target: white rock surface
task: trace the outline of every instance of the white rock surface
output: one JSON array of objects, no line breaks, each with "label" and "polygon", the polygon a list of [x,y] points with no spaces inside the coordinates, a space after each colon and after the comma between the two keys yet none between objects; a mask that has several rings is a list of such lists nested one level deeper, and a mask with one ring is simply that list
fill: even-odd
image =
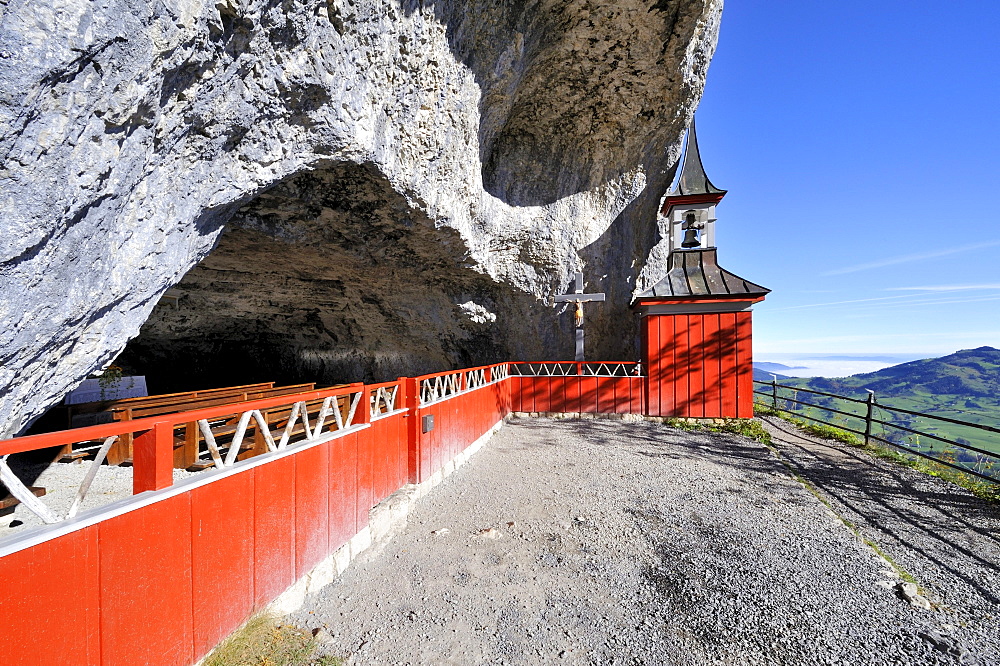
[{"label": "white rock surface", "polygon": [[[658,241],[654,213],[677,154],[680,135],[697,104],[715,43],[722,0],[515,1],[338,0],[0,0],[0,318],[0,436],[9,435],[91,373],[113,360],[149,317],[160,296],[208,256],[224,232],[233,234],[231,253],[258,237],[277,244],[269,253],[275,264],[295,265],[297,217],[281,227],[257,199],[268,188],[298,186],[310,173],[363,174],[382,202],[406,204],[396,217],[438,241],[450,261],[443,287],[433,281],[434,264],[412,270],[424,276],[430,318],[461,316],[462,274],[495,285],[496,303],[478,303],[497,317],[482,334],[457,331],[438,349],[430,332],[400,342],[381,329],[392,317],[360,319],[355,330],[337,329],[315,349],[295,348],[298,355],[343,353],[370,360],[386,350],[414,359],[425,353],[432,361],[465,361],[479,353],[462,340],[480,335],[497,355],[531,339],[531,354],[557,354],[560,327],[546,304],[579,268],[609,295],[609,305],[592,319],[595,352],[619,349],[630,293],[660,275],[646,257]],[[303,307],[288,301],[259,316],[296,321]],[[411,307],[415,328],[436,329],[419,307]],[[510,333],[512,313],[525,313],[527,324]],[[352,246],[334,237],[326,244],[349,252]],[[260,267],[259,255],[250,253],[243,264]],[[282,280],[273,275],[259,282],[266,289]],[[308,260],[297,279],[311,280]],[[394,301],[373,304],[396,313]],[[322,302],[308,311],[325,315]]]}]

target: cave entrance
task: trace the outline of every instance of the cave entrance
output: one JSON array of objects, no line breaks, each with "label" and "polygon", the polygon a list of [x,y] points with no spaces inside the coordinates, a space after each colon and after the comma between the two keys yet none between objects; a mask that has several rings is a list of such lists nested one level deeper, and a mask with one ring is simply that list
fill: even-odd
[{"label": "cave entrance", "polygon": [[270,381],[285,384],[315,382],[321,385],[357,381],[383,381],[401,376],[493,362],[509,355],[495,316],[499,300],[510,301],[496,282],[468,267],[466,246],[458,232],[441,227],[411,206],[374,167],[333,161],[289,177],[255,197],[234,214],[213,251],[170,290],[116,362],[126,373],[145,375],[150,394]]}]

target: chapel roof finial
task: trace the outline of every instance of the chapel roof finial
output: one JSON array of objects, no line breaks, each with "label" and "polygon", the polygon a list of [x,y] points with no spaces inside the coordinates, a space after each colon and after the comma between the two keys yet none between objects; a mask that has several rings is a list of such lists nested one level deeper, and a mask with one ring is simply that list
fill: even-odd
[{"label": "chapel roof finial", "polygon": [[727,192],[713,185],[706,174],[701,159],[697,139],[695,122],[692,117],[691,125],[687,132],[681,166],[679,170],[679,175],[670,191],[667,193],[667,197],[675,197],[705,195],[723,195]]}]

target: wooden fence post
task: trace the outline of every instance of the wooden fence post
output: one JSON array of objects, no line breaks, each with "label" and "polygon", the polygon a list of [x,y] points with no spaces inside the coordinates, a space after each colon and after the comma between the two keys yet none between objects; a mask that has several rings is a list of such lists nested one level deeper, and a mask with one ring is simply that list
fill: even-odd
[{"label": "wooden fence post", "polygon": [[[358,405],[355,409],[352,425],[359,425],[371,422],[372,399],[372,393],[368,386],[363,383],[359,383],[358,388],[360,392],[360,396],[358,400]],[[366,436],[371,433],[365,433]]]},{"label": "wooden fence post", "polygon": [[133,444],[133,495],[149,490],[160,490],[171,486],[173,481],[173,424],[168,422],[157,422],[152,428],[135,438]]},{"label": "wooden fence post", "polygon": [[870,446],[871,438],[873,411],[875,404],[875,395],[873,391],[866,389],[868,393],[867,402],[867,409],[864,442],[866,446]]},{"label": "wooden fence post", "polygon": [[420,476],[421,438],[419,418],[419,406],[420,402],[419,379],[407,377],[402,379],[403,397],[403,406],[408,410],[405,415],[406,423],[408,462],[408,483],[417,483],[421,481]]}]

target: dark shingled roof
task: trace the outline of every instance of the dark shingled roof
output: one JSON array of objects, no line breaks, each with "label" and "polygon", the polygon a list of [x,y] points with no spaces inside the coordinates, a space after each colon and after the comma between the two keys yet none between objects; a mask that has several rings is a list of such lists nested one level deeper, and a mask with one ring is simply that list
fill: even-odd
[{"label": "dark shingled roof", "polygon": [[671,197],[710,194],[723,194],[727,193],[713,185],[705,172],[701,159],[697,140],[695,123],[693,119],[685,140],[685,148],[679,178],[666,196]]},{"label": "dark shingled roof", "polygon": [[697,250],[681,250],[672,252],[669,257],[669,267],[667,275],[652,287],[637,296],[638,299],[712,296],[765,296],[770,290],[742,278],[721,268],[718,264],[716,247]]}]

